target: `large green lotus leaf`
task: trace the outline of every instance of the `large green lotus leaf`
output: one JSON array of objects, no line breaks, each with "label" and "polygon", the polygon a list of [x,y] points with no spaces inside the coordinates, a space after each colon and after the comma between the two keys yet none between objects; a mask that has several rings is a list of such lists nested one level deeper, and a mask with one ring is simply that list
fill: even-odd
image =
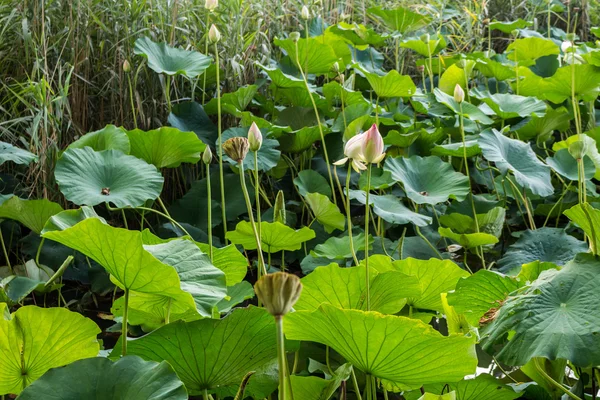
[{"label": "large green lotus leaf", "polygon": [[[238,88],[235,92],[224,93],[221,97],[221,107],[226,110],[231,114],[241,118],[241,112],[245,110],[252,101],[258,90],[258,85],[247,85]],[[208,115],[214,115],[218,114],[218,98],[212,98],[208,103],[203,106]]]},{"label": "large green lotus leaf", "polygon": [[37,161],[38,157],[34,154],[28,151],[16,147],[9,143],[0,141],[0,166],[6,162],[11,161],[17,164],[21,164],[28,165],[33,161]]},{"label": "large green lotus leaf", "polygon": [[[227,286],[232,286],[242,282],[247,273],[248,263],[246,259],[234,245],[230,245],[218,248],[213,246],[213,265],[221,270],[225,273],[226,277]],[[204,253],[209,254],[209,246],[210,245],[196,242],[196,244]]]},{"label": "large green lotus leaf", "polygon": [[509,55],[509,59],[517,62],[521,65],[530,65],[534,63],[534,60],[544,56],[559,54],[560,50],[558,46],[551,40],[537,37],[530,37],[526,38],[521,38],[514,41],[509,45],[506,51]]},{"label": "large green lotus leaf", "polygon": [[[195,302],[198,312],[205,317],[210,317],[212,313],[212,308],[220,301],[227,296],[226,281],[225,273],[211,264],[208,255],[203,253],[194,242],[187,240],[171,240],[160,244],[147,245],[143,248],[164,264],[172,266],[178,273],[182,290],[191,294]],[[135,299],[132,295],[131,302],[133,308],[140,309],[134,306]]]},{"label": "large green lotus leaf", "polygon": [[508,249],[504,255],[498,262],[500,269],[507,272],[512,271],[518,271],[522,264],[527,264],[534,261],[551,262],[562,267],[576,255],[581,252],[585,252],[588,248],[585,242],[579,240],[567,234],[563,229],[545,227],[539,229],[522,232],[520,238],[513,244]]},{"label": "large green lotus leaf", "polygon": [[[289,251],[299,250],[304,242],[315,238],[315,232],[311,229],[307,227],[303,227],[299,230],[295,230],[279,222],[271,222],[263,221],[260,224],[261,238],[261,246],[263,251],[274,253],[284,250]],[[247,250],[253,250],[257,248],[255,238],[253,232],[251,223],[247,221],[240,221],[236,226],[236,230],[227,232],[226,238],[232,243],[237,245],[241,245]]]},{"label": "large green lotus leaf", "polygon": [[556,109],[549,107],[543,117],[532,116],[526,124],[518,128],[517,131],[519,138],[523,140],[529,140],[537,137],[539,142],[545,142],[553,132],[555,130],[562,132],[566,130],[570,127],[570,119],[568,111],[563,106]]},{"label": "large green lotus leaf", "polygon": [[[393,195],[378,195],[370,194],[369,198],[369,202],[373,207],[373,212],[387,222],[394,224],[405,224],[412,223],[420,227],[429,225],[432,221],[431,217],[417,213],[411,210],[404,205],[399,198]],[[350,190],[350,198],[356,200],[362,204],[366,204],[366,194],[364,191],[356,190]]]},{"label": "large green lotus leaf", "polygon": [[[483,347],[487,352],[492,350],[498,342],[505,342],[503,347],[497,354],[499,361],[509,365],[520,366],[525,364],[534,357],[543,357],[551,360],[560,359],[568,360],[578,367],[587,367],[600,364],[600,336],[597,331],[600,324],[600,312],[597,305],[600,300],[600,292],[596,289],[600,283],[600,260],[591,254],[580,253],[561,270],[550,270],[543,272],[539,278],[517,294],[508,298],[493,320],[483,331],[484,336]],[[505,340],[507,332],[512,332],[509,342]]]},{"label": "large green lotus leaf", "polygon": [[[276,139],[266,138],[266,134],[263,130],[263,139],[262,144],[257,154],[258,167],[259,171],[268,171],[274,168],[277,164],[281,156],[281,152],[277,148],[279,147],[279,143]],[[231,128],[222,133],[222,138],[223,142],[234,137],[248,137],[248,128]],[[244,169],[253,171],[255,168],[254,153],[250,151],[244,161]],[[233,165],[237,165],[237,162],[233,160],[224,153],[223,159]]]},{"label": "large green lotus leaf", "polygon": [[217,128],[208,116],[200,104],[192,101],[174,104],[168,117],[168,123],[181,131],[193,131],[204,143],[213,145],[216,143],[218,136]]},{"label": "large green lotus leaf", "polygon": [[[590,248],[596,255],[600,247],[600,226],[600,210],[596,209],[587,203],[583,203],[574,206],[564,212],[567,217],[584,231],[590,242]],[[577,241],[580,245],[577,249],[581,252],[586,251],[581,249],[584,247],[583,242]],[[552,261],[559,265],[564,265],[552,260],[541,260],[544,261]],[[571,242],[577,239],[572,238]]]},{"label": "large green lotus leaf", "polygon": [[97,356],[99,349],[99,345],[96,337],[101,331],[93,321],[65,308],[52,308],[44,309],[34,306],[26,306],[20,308],[12,314],[10,320],[0,318],[0,394],[17,394],[51,368],[59,367],[80,359]]},{"label": "large green lotus leaf", "polygon": [[77,361],[62,368],[53,369],[48,372],[21,393],[18,400],[35,400],[41,398],[59,400],[103,399],[122,400],[187,400],[188,396],[184,385],[167,362],[161,362],[145,361],[135,356],[128,356],[113,362],[105,358],[91,358]]},{"label": "large green lotus leaf", "polygon": [[189,308],[195,308],[195,304],[191,295],[180,288],[180,281],[177,272],[174,268],[164,264],[143,248],[142,232],[112,227],[95,218],[89,218],[65,230],[46,232],[43,237],[56,241],[82,253],[102,265],[111,275],[111,280],[117,285],[122,288],[145,294],[159,296],[166,305],[169,299]]},{"label": "large green lotus leaf", "polygon": [[489,29],[494,30],[498,30],[502,32],[507,34],[511,34],[514,30],[527,28],[533,24],[532,22],[528,21],[518,18],[517,20],[504,22],[493,20],[489,25]]},{"label": "large green lotus leaf", "polygon": [[167,75],[177,75],[181,74],[191,78],[193,78],[203,73],[211,64],[212,58],[195,51],[191,51],[170,47],[165,42],[156,43],[146,36],[135,40],[134,53],[147,58],[149,67],[158,74],[163,73]]},{"label": "large green lotus leaf", "polygon": [[458,233],[454,232],[451,228],[447,228],[439,227],[437,232],[442,236],[451,239],[465,248],[469,249],[477,247],[489,245],[497,243],[499,241],[497,237],[493,235],[486,233],[482,232],[464,233]]},{"label": "large green lotus leaf", "polygon": [[503,174],[513,173],[518,184],[530,190],[534,194],[542,196],[548,196],[554,193],[554,189],[552,185],[549,167],[539,160],[529,144],[515,139],[508,138],[501,133],[495,130],[481,132],[479,144],[484,156],[488,161],[494,162]]},{"label": "large green lotus leaf", "polygon": [[341,366],[335,371],[330,379],[325,379],[314,376],[307,376],[291,375],[290,379],[293,393],[295,398],[311,400],[329,400],[335,393],[343,381],[348,380],[352,371],[352,366],[349,362]]},{"label": "large green lotus leaf", "polygon": [[[544,83],[542,87],[544,97],[553,103],[559,104],[572,97],[572,92],[574,88],[576,98],[586,101],[594,101],[600,93],[600,68],[587,64],[576,64],[559,68],[553,76],[544,79]],[[576,69],[574,72],[575,82],[573,86],[573,75],[572,68]]]},{"label": "large green lotus leaf", "polygon": [[418,204],[428,204],[433,205],[444,202],[452,198],[460,201],[464,200],[469,193],[469,187],[468,178],[461,173],[454,171],[452,165],[443,161],[438,157],[434,156],[426,157],[421,157],[416,155],[409,158],[400,157],[394,158],[389,158],[385,161],[384,169],[390,171],[394,179],[402,183],[408,197]]},{"label": "large green lotus leaf", "polygon": [[444,38],[441,34],[437,34],[437,36],[432,36],[428,42],[424,41],[419,37],[408,38],[402,41],[399,45],[403,48],[411,49],[419,54],[424,57],[434,56],[445,48],[447,44]]},{"label": "large green lotus leaf", "polygon": [[449,95],[438,88],[434,88],[434,92],[436,101],[444,105],[453,111],[458,115],[462,115],[466,120],[470,120],[475,122],[479,122],[485,125],[489,125],[493,123],[493,120],[486,115],[483,110],[470,103],[463,101],[462,103],[458,103],[453,96]]},{"label": "large green lotus leaf", "polygon": [[227,297],[220,301],[216,306],[216,307],[221,314],[228,313],[237,305],[248,299],[252,299],[255,295],[254,289],[251,283],[247,281],[243,281],[239,283],[234,285],[227,288]]},{"label": "large green lotus leaf", "polygon": [[[345,85],[343,86],[336,81],[332,81],[323,85],[323,94],[327,100],[330,107],[339,106],[343,98],[343,100],[345,107],[357,104],[368,106],[369,104],[361,92],[352,90]],[[342,117],[341,121],[343,124],[343,115],[339,115]]]},{"label": "large green lotus leaf", "polygon": [[[310,253],[315,257],[319,257],[331,260],[342,259],[347,259],[352,257],[348,235],[344,235],[341,237],[331,237],[324,242],[318,245]],[[363,232],[357,235],[353,235],[354,250],[357,252],[365,250],[365,236]],[[371,249],[374,240],[370,235],[369,240],[369,249]]]},{"label": "large green lotus leaf", "polygon": [[420,260],[413,258],[405,258],[407,259],[395,261],[393,265],[396,270],[408,275],[413,276],[417,278],[421,287],[421,295],[408,299],[408,304],[414,308],[432,310],[443,312],[442,302],[440,296],[441,293],[447,293],[455,289],[456,285],[460,278],[469,276],[468,272],[462,269],[456,264],[448,260],[433,259],[427,260]]},{"label": "large green lotus leaf", "polygon": [[515,71],[509,67],[497,61],[486,58],[478,58],[476,61],[475,68],[482,73],[485,77],[490,78],[494,78],[498,81],[503,81],[512,78],[516,77]]},{"label": "large green lotus leaf", "polygon": [[279,88],[302,88],[306,90],[306,86],[303,79],[284,73],[281,69],[272,67],[268,67],[260,64],[257,64],[269,77],[274,85]]},{"label": "large green lotus leaf", "polygon": [[509,295],[512,292],[518,288],[518,283],[514,278],[502,275],[498,273],[486,270],[481,270],[472,275],[458,281],[455,291],[447,295],[448,303],[453,306],[457,313],[464,315],[469,323],[473,326],[478,326],[480,318],[491,309],[499,307]]},{"label": "large green lotus leaf", "polygon": [[345,226],[346,218],[339,210],[339,209],[335,204],[331,202],[327,196],[317,193],[310,193],[305,196],[305,201],[309,206],[316,220],[323,225],[327,233],[332,233],[335,229],[344,230]]},{"label": "large green lotus leaf", "polygon": [[97,218],[106,223],[105,219],[98,215],[92,207],[87,206],[83,206],[78,209],[66,210],[58,213],[49,218],[41,232],[42,235],[47,232],[64,230],[74,226],[78,223],[89,218]]},{"label": "large green lotus leaf", "polygon": [[[320,140],[320,131],[318,126],[306,126],[292,132],[286,133],[279,137],[280,147],[281,151],[292,153],[300,153],[308,149],[316,142]],[[323,126],[323,132],[324,136],[330,133],[331,131],[327,126]]]},{"label": "large green lotus leaf", "polygon": [[[578,179],[578,161],[570,154],[568,149],[564,148],[556,152],[553,157],[547,157],[545,162],[549,165],[559,174],[568,180],[577,181]],[[593,160],[589,157],[585,156],[583,159],[584,171],[584,179],[589,180],[594,177],[596,170]]]},{"label": "large green lotus leaf", "polygon": [[[436,145],[431,151],[431,155],[441,156],[460,157],[464,157],[464,148],[463,143],[460,141],[458,142],[440,145]],[[467,139],[465,142],[467,150],[467,157],[473,157],[480,154],[481,150],[476,139]]]},{"label": "large green lotus leaf", "polygon": [[439,79],[438,85],[439,89],[448,94],[452,95],[456,86],[459,85],[463,90],[467,90],[468,85],[466,80],[468,74],[470,74],[474,66],[474,62],[470,60],[465,60],[465,67],[461,68],[456,64],[450,65],[442,74]]},{"label": "large green lotus leaf", "polygon": [[[501,382],[493,376],[486,374],[481,374],[472,379],[467,379],[454,383],[431,385],[426,385],[424,389],[431,393],[441,393],[448,390],[454,391],[456,395],[456,400],[514,400],[520,397],[522,393],[516,392],[512,387]],[[421,394],[420,390],[402,394],[407,400],[417,400]]]},{"label": "large green lotus leaf", "polygon": [[56,163],[55,176],[61,191],[67,199],[78,205],[85,205],[94,206],[102,203],[109,202],[120,208],[141,206],[148,200],[154,200],[161,194],[164,179],[154,166],[133,156],[126,155],[117,150],[106,150],[98,153],[88,146],[80,149],[67,149]]},{"label": "large green lotus leaf", "polygon": [[131,146],[130,154],[136,157],[144,160],[160,169],[166,167],[170,168],[177,167],[183,163],[195,163],[199,161],[206,146],[197,136],[194,132],[189,131],[185,132],[176,128],[168,127],[162,127],[154,130],[146,131],[135,129],[127,132]]},{"label": "large green lotus leaf", "polygon": [[114,125],[106,125],[103,129],[87,133],[69,145],[68,148],[77,148],[90,147],[96,151],[101,151],[110,149],[122,151],[125,154],[129,154],[130,150],[130,143],[125,129]]},{"label": "large green lotus leaf", "polygon": [[534,97],[528,97],[505,93],[500,93],[492,94],[486,91],[485,92],[473,89],[471,94],[486,104],[488,108],[482,107],[483,111],[489,114],[493,113],[502,119],[507,119],[519,117],[527,117],[532,116],[541,117],[545,114],[546,108],[546,104],[542,101]]},{"label": "large green lotus leaf", "polygon": [[373,29],[357,23],[349,23],[341,21],[336,25],[332,25],[326,29],[326,35],[331,33],[345,39],[351,43],[356,47],[361,49],[368,48],[368,46],[379,47],[384,45],[386,40],[389,36],[386,34],[380,35]]},{"label": "large green lotus leaf", "polygon": [[331,187],[327,181],[327,179],[317,172],[311,169],[306,169],[299,172],[297,176],[293,181],[298,190],[298,191],[301,196],[305,196],[310,193],[319,193],[328,197],[331,197],[332,194]]},{"label": "large green lotus leaf", "polygon": [[359,68],[360,70],[365,76],[378,97],[384,98],[399,97],[410,97],[416,93],[416,87],[410,76],[402,75],[397,70],[392,70],[385,75],[381,76]]},{"label": "large green lotus leaf", "polygon": [[428,24],[430,20],[427,16],[413,12],[408,9],[400,7],[397,7],[393,9],[384,9],[381,7],[372,7],[366,10],[368,14],[374,16],[386,25],[391,30],[402,34],[422,28]]},{"label": "large green lotus leaf", "polygon": [[[147,360],[160,361],[167,361],[184,383],[191,395],[200,395],[205,388],[210,391],[220,387],[239,383],[248,372],[256,370],[276,357],[276,335],[274,318],[264,309],[253,307],[236,309],[228,316],[220,320],[206,319],[189,322],[180,321],[166,325],[145,336],[129,342],[127,350],[128,355],[137,355]],[[120,356],[121,347],[119,341],[109,357],[116,358]]]},{"label": "large green lotus leaf", "polygon": [[31,200],[24,200],[16,196],[12,196],[0,204],[0,219],[4,218],[18,221],[35,233],[40,234],[49,218],[63,211],[63,208],[58,204],[45,199]]},{"label": "large green lotus leaf", "polygon": [[312,312],[304,311],[297,311],[286,316],[284,329],[287,339],[314,341],[329,346],[360,370],[383,380],[384,385],[394,390],[416,388],[426,384],[458,381],[466,375],[474,372],[477,362],[473,338],[455,335],[445,337],[428,325],[416,320],[395,316],[385,316],[377,312],[366,312],[358,310],[342,310],[324,303],[318,310]]},{"label": "large green lotus leaf", "polygon": [[[295,310],[315,311],[322,304],[329,304],[342,309],[356,309],[366,311],[366,270],[364,266],[342,268],[334,264],[329,266],[318,267],[308,275],[302,278],[303,289],[299,301],[294,305]],[[406,299],[421,296],[421,286],[417,278],[395,271],[389,271],[381,273],[370,267],[370,295],[371,311],[376,311],[386,314],[394,314],[400,311],[406,303]]]},{"label": "large green lotus leaf", "polygon": [[[333,64],[340,60],[333,47],[328,44],[321,38],[312,38],[302,38],[295,42],[291,39],[275,39],[274,44],[283,49],[288,55],[293,63],[304,71],[304,73],[317,74],[326,74],[332,71]],[[300,63],[298,66],[298,60]]]}]

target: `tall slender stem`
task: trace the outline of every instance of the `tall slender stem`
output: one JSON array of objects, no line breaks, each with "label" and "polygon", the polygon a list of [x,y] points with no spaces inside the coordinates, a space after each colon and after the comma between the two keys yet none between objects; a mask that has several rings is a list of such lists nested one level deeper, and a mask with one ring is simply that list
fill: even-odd
[{"label": "tall slender stem", "polygon": [[39,260],[41,253],[45,240],[45,239],[46,238],[42,237],[37,249],[36,254],[35,261],[37,266],[40,267],[40,263]]},{"label": "tall slender stem", "polygon": [[277,337],[277,347],[279,378],[279,400],[287,400],[286,391],[287,391],[286,376],[287,364],[286,360],[285,345],[283,329],[283,316],[276,316],[275,319],[276,323]]},{"label": "tall slender stem", "polygon": [[370,209],[369,198],[371,183],[371,173],[372,165],[373,164],[369,163],[367,169],[367,184],[366,191],[365,214],[365,259],[366,281],[366,299],[367,311],[370,311],[370,278],[368,261],[369,259],[369,224],[370,226],[369,215]]},{"label": "tall slender stem", "polygon": [[0,225],[0,243],[2,247],[3,253],[8,267],[11,275],[14,273],[13,270],[12,266],[10,262],[9,256],[7,250],[4,240],[2,230]]},{"label": "tall slender stem", "polygon": [[128,322],[128,318],[129,296],[129,289],[125,288],[124,291],[124,308],[122,320],[122,355],[123,357],[127,355],[127,344]]},{"label": "tall slender stem", "polygon": [[261,219],[260,196],[260,188],[259,177],[258,160],[257,151],[254,152],[254,170],[255,192],[255,201],[257,216],[257,225],[258,223],[257,229],[260,240],[262,238],[261,233]]},{"label": "tall slender stem", "polygon": [[[205,54],[208,54],[209,40],[208,36],[210,21],[210,11],[207,11],[206,19],[206,23],[205,27],[206,31],[205,38]],[[202,104],[204,105],[205,100],[206,86],[207,76],[206,71],[203,75],[203,79],[202,100]]]},{"label": "tall slender stem", "polygon": [[226,235],[227,233],[227,224],[226,209],[225,196],[224,181],[223,164],[222,131],[221,101],[220,78],[220,64],[217,43],[215,43],[214,46],[216,61],[216,92],[217,98],[218,126],[218,148],[219,170],[221,199],[222,219],[224,234],[224,239],[226,245],[227,241]]},{"label": "tall slender stem", "polygon": [[258,278],[259,280],[263,273],[266,276],[267,272],[265,265],[264,258],[262,253],[262,249],[261,240],[256,226],[247,188],[246,187],[245,179],[244,175],[243,160],[238,163],[241,185],[247,208],[247,210],[255,239],[257,247],[258,259],[259,264],[258,273]]},{"label": "tall slender stem", "polygon": [[350,208],[350,198],[349,196],[350,186],[351,170],[352,172],[351,162],[349,162],[347,175],[346,178],[346,210],[348,231],[350,248],[353,259],[356,266],[358,266],[359,262],[355,251],[353,238],[352,225],[351,215]]},{"label": "tall slender stem", "polygon": [[212,242],[213,244],[212,231],[212,201],[210,173],[209,165],[207,163],[206,167],[207,177],[207,199],[208,203],[207,216],[207,227],[209,250],[209,257],[212,263],[213,261],[213,249]]}]

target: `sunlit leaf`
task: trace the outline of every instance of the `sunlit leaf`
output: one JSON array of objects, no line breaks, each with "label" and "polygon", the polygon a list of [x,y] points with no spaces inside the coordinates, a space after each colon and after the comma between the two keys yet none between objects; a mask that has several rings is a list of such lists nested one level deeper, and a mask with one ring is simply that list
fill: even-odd
[{"label": "sunlit leaf", "polygon": [[181,74],[191,78],[193,78],[203,73],[211,64],[212,58],[204,55],[196,51],[179,49],[168,46],[165,42],[156,43],[147,37],[142,37],[135,40],[134,53],[147,58],[149,67],[157,73],[163,73],[167,75],[177,75]]}]

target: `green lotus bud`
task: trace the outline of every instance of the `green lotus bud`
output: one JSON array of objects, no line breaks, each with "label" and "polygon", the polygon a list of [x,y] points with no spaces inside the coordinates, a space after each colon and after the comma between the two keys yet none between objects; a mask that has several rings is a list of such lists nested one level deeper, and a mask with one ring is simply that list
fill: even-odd
[{"label": "green lotus bud", "polygon": [[429,44],[430,38],[430,34],[428,33],[425,34],[420,37],[420,39],[421,41],[427,44],[428,42]]},{"label": "green lotus bud", "polygon": [[575,141],[569,145],[568,150],[571,155],[574,158],[578,160],[582,159],[587,153],[589,151],[589,147],[586,141]]},{"label": "green lotus bud", "polygon": [[219,4],[218,0],[206,0],[205,3],[205,7],[207,10],[212,12],[213,11],[217,8]]},{"label": "green lotus bud", "polygon": [[239,163],[244,160],[249,150],[249,143],[247,138],[243,137],[233,137],[224,142],[222,147],[225,152],[230,158]]},{"label": "green lotus bud", "polygon": [[207,165],[211,163],[212,159],[212,152],[210,148],[210,146],[206,146],[205,150],[203,153],[202,158],[203,162]]},{"label": "green lotus bud", "polygon": [[516,29],[512,31],[511,30],[511,35],[516,38],[516,36],[517,38],[519,34],[519,30],[517,29]]},{"label": "green lotus bud", "polygon": [[299,278],[295,275],[283,272],[274,273],[266,275],[259,279],[254,286],[255,291],[258,298],[264,305],[268,312],[275,317],[280,317],[288,313],[299,298],[302,288],[302,284]]},{"label": "green lotus bud", "polygon": [[125,60],[122,67],[124,72],[127,73],[129,73],[131,71],[131,67],[129,61],[127,60]]},{"label": "green lotus bud", "polygon": [[302,7],[301,14],[302,19],[307,20],[310,18],[310,12],[307,6],[305,5]]},{"label": "green lotus bud", "polygon": [[332,70],[337,73],[339,72],[339,64],[336,60],[336,62],[334,62],[332,66]]},{"label": "green lotus bud", "polygon": [[461,86],[458,84],[456,84],[454,91],[454,100],[459,103],[462,103],[464,100],[465,93]]},{"label": "green lotus bud", "polygon": [[215,43],[219,42],[221,38],[221,35],[219,31],[214,24],[212,24],[209,30],[208,37],[210,42],[214,44]]},{"label": "green lotus bud", "polygon": [[289,34],[289,38],[294,42],[297,42],[300,38],[300,33],[298,32],[292,32]]},{"label": "green lotus bud", "polygon": [[263,141],[263,138],[260,130],[254,121],[248,131],[248,138],[249,146],[251,151],[256,152],[260,149]]},{"label": "green lotus bud", "polygon": [[273,222],[279,222],[286,225],[286,213],[284,195],[283,191],[279,190],[277,195],[275,201],[273,216]]},{"label": "green lotus bud", "polygon": [[568,33],[566,36],[566,40],[570,42],[574,42],[575,40],[575,34],[571,33]]},{"label": "green lotus bud", "polygon": [[464,59],[460,59],[456,64],[459,68],[464,69],[466,66],[466,61]]}]

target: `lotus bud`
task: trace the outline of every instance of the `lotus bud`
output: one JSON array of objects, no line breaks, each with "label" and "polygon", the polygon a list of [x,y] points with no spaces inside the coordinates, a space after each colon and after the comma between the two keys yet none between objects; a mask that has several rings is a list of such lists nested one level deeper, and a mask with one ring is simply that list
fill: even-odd
[{"label": "lotus bud", "polygon": [[588,143],[584,141],[579,140],[574,142],[569,145],[568,150],[572,157],[578,160],[582,159],[587,153],[589,149]]},{"label": "lotus bud", "polygon": [[417,67],[417,71],[420,73],[422,73],[426,70],[425,69],[424,65],[419,65]]},{"label": "lotus bud", "polygon": [[464,100],[465,95],[464,91],[460,85],[458,84],[456,84],[454,91],[454,100],[459,103],[462,103]]},{"label": "lotus bud", "polygon": [[429,44],[430,38],[430,34],[428,33],[424,34],[420,37],[420,39],[421,41],[427,44],[428,42]]},{"label": "lotus bud", "polygon": [[356,159],[363,160],[363,150],[362,146],[364,138],[365,138],[364,134],[357,134],[347,141],[344,148],[344,153],[348,158],[352,159]]},{"label": "lotus bud", "polygon": [[305,5],[302,7],[301,14],[302,19],[307,20],[310,18],[310,12],[307,6]]},{"label": "lotus bud", "polygon": [[263,141],[263,138],[260,130],[256,124],[257,123],[253,122],[248,132],[248,137],[249,147],[251,151],[256,152],[260,149]]},{"label": "lotus bud", "polygon": [[334,62],[332,66],[332,70],[337,73],[339,73],[339,64],[336,60],[336,62]]},{"label": "lotus bud", "polygon": [[561,44],[561,49],[563,53],[567,53],[573,50],[573,42],[569,41],[563,41]]},{"label": "lotus bud", "polygon": [[294,42],[297,42],[300,38],[300,33],[298,32],[292,32],[289,34],[289,38]]},{"label": "lotus bud", "polygon": [[371,128],[366,132],[362,144],[362,150],[364,161],[367,163],[379,163],[385,156],[383,139],[375,124],[373,124]]},{"label": "lotus bud", "polygon": [[208,37],[210,42],[214,44],[215,43],[219,42],[221,38],[221,35],[219,31],[214,24],[212,24],[209,30]]},{"label": "lotus bud", "polygon": [[570,42],[574,42],[575,40],[575,34],[573,33],[570,33],[566,34],[566,40]]},{"label": "lotus bud", "polygon": [[131,67],[129,61],[127,60],[126,59],[123,63],[122,67],[124,72],[127,73],[129,73],[131,71]]},{"label": "lotus bud", "polygon": [[279,190],[277,195],[275,201],[273,216],[273,222],[279,222],[286,225],[286,215],[284,195],[283,191]]},{"label": "lotus bud", "polygon": [[206,0],[205,3],[205,7],[207,10],[212,12],[213,11],[217,8],[219,4],[218,0]]},{"label": "lotus bud", "polygon": [[293,306],[299,298],[302,288],[302,284],[299,278],[295,275],[283,272],[274,273],[266,275],[259,279],[254,286],[255,291],[258,298],[264,305],[268,312],[275,317],[279,318],[290,312]]},{"label": "lotus bud", "polygon": [[207,165],[211,163],[212,159],[212,152],[210,148],[210,146],[206,146],[205,150],[203,153],[202,157],[202,161]]},{"label": "lotus bud", "polygon": [[248,153],[249,147],[249,143],[247,138],[241,137],[233,137],[224,142],[222,147],[225,152],[230,158],[239,163],[243,161]]},{"label": "lotus bud", "polygon": [[516,36],[517,38],[519,34],[519,30],[517,29],[516,29],[512,31],[511,34],[512,36],[516,38]]}]

